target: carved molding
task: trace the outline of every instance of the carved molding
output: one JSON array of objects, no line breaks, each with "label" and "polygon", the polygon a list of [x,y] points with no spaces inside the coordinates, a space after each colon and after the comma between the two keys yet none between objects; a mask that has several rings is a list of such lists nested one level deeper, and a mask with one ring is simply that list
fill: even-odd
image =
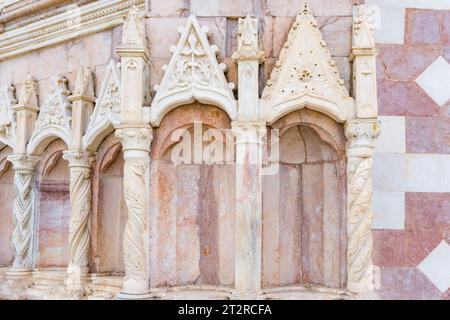
[{"label": "carved molding", "polygon": [[280,53],[279,58],[274,67],[262,95],[262,99],[266,101],[266,117],[269,122],[273,122],[285,114],[306,106],[329,115],[337,121],[342,122],[353,117],[353,101],[344,85],[344,81],[339,76],[338,71],[320,31],[309,6],[305,4],[304,8],[299,12],[289,32],[287,40]]},{"label": "carved molding", "polygon": [[14,95],[15,89],[14,85],[9,87],[4,87],[0,88],[0,144],[4,144],[9,146],[13,149],[15,147],[16,131],[16,117],[13,106],[16,102]]},{"label": "carved molding", "polygon": [[50,80],[50,88],[40,109],[38,117],[35,123],[34,130],[29,142],[27,149],[28,154],[38,153],[42,150],[37,150],[42,142],[49,140],[47,139],[61,138],[69,147],[71,144],[71,106],[67,98],[69,94],[67,87],[67,80],[60,76],[53,76]]},{"label": "carved molding", "polygon": [[8,58],[34,50],[48,46],[53,45],[75,38],[113,28],[121,24],[124,13],[134,4],[140,8],[145,8],[145,0],[100,0],[91,3],[29,24],[3,33],[0,42],[0,61]]},{"label": "carved molding", "polygon": [[152,125],[159,126],[162,119],[167,113],[179,105],[192,103],[193,101],[197,100],[203,103],[216,105],[224,110],[234,120],[236,117],[236,101],[232,91],[234,84],[228,83],[223,72],[226,68],[224,64],[218,64],[216,56],[218,50],[215,45],[210,45],[208,39],[208,28],[204,27],[200,27],[195,16],[190,16],[186,26],[179,28],[181,35],[178,45],[171,48],[173,54],[168,66],[163,66],[165,73],[160,85],[155,87],[156,94],[152,102],[151,111],[151,121]]}]

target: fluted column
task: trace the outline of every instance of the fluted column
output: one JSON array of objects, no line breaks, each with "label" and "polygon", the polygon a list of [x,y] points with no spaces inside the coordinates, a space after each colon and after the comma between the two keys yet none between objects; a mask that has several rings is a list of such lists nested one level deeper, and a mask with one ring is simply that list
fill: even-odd
[{"label": "fluted column", "polygon": [[9,159],[13,164],[15,174],[14,179],[14,183],[15,197],[13,207],[13,213],[14,229],[12,235],[12,243],[15,253],[15,257],[12,268],[10,270],[10,274],[23,274],[30,273],[34,266],[33,244],[34,240],[34,223],[35,219],[34,214],[34,172],[37,161],[36,157],[19,154],[10,156]]},{"label": "fluted column", "polygon": [[261,288],[261,255],[262,233],[262,156],[263,138],[266,132],[266,127],[265,123],[255,122],[233,122],[232,127],[232,131],[236,138],[236,206],[235,229],[235,288],[242,294],[258,294]]},{"label": "fluted column", "polygon": [[125,269],[125,276],[122,291],[118,298],[145,298],[150,291],[149,284],[149,243],[150,239],[149,224],[149,182],[150,158],[149,153],[153,136],[151,127],[147,126],[136,126],[132,127],[121,127],[116,129],[116,136],[121,142],[123,146],[124,158],[125,162],[124,167],[123,187],[125,200],[128,211],[128,220],[124,229],[123,249]]},{"label": "fluted column", "polygon": [[347,247],[347,287],[349,291],[364,294],[369,294],[374,291],[374,270],[372,260],[372,252],[373,240],[371,228],[373,216],[372,207],[372,170],[373,166],[372,162],[374,143],[380,132],[379,123],[375,120],[355,120],[346,124],[345,130],[345,134],[348,140],[347,145],[347,233],[348,242]]},{"label": "fluted column", "polygon": [[83,295],[84,291],[84,285],[88,271],[90,236],[91,202],[92,202],[91,175],[92,165],[95,160],[95,156],[91,153],[87,152],[71,151],[66,151],[63,158],[69,161],[70,177],[70,190],[71,212],[69,231],[69,248],[70,246],[67,286],[70,292],[75,295]]}]

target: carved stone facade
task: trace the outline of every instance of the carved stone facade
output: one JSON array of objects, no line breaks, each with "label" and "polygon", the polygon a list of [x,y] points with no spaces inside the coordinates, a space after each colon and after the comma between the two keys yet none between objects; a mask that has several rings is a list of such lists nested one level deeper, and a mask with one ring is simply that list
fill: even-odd
[{"label": "carved stone facade", "polygon": [[[16,77],[0,87],[0,193],[6,185],[1,180],[6,170],[14,171],[11,237],[14,262],[0,266],[0,298],[55,299],[147,299],[195,297],[216,298],[377,299],[379,278],[373,260],[373,216],[372,181],[374,149],[379,135],[376,54],[373,16],[366,5],[335,7],[346,12],[348,31],[334,34],[338,41],[327,36],[321,1],[310,1],[319,12],[315,18],[311,7],[300,0],[295,17],[282,17],[273,1],[264,2],[273,13],[263,17],[258,10],[236,13],[233,6],[221,5],[213,22],[205,18],[211,13],[204,1],[192,1],[189,17],[182,7],[164,23],[185,25],[177,28],[160,28],[161,14],[175,10],[171,1],[87,1],[76,7],[50,7],[48,17],[39,5],[30,16],[5,12],[0,50],[0,66],[33,61],[21,77]],[[334,53],[347,36],[349,51],[339,57]],[[51,60],[70,42],[63,62]],[[42,49],[33,59],[26,55]],[[5,251],[6,243],[0,243],[0,250]],[[235,36],[220,38],[224,32]],[[279,56],[272,53],[278,45]]]}]

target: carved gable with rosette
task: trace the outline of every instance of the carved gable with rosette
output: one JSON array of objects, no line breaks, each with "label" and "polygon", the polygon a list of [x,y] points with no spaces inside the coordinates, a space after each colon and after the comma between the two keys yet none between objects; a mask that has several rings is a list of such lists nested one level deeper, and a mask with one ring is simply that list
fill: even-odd
[{"label": "carved gable with rosette", "polygon": [[12,86],[8,87],[4,87],[0,88],[0,150],[3,144],[8,145],[14,148],[15,142],[16,120],[13,108],[13,106],[16,102],[14,96],[14,92],[15,88]]},{"label": "carved gable with rosette", "polygon": [[152,102],[151,109],[151,123],[157,126],[165,115],[171,110],[180,105],[190,103],[197,100],[203,103],[216,105],[228,113],[231,119],[235,119],[236,113],[236,101],[232,92],[233,84],[227,82],[224,74],[225,68],[225,64],[219,64],[216,57],[218,50],[215,45],[210,45],[207,38],[208,30],[206,27],[200,27],[195,17],[191,15],[185,29],[179,29],[181,36],[177,46],[171,48],[173,55],[168,66],[164,67],[165,71],[161,84],[155,88],[156,94]]},{"label": "carved gable with rosette", "polygon": [[71,106],[67,98],[69,94],[67,87],[67,80],[60,76],[54,76],[50,78],[50,85],[49,90],[45,96],[43,104],[40,109],[38,117],[35,123],[33,133],[27,148],[28,153],[33,154],[43,141],[50,141],[56,138],[60,138],[68,145],[70,145],[71,110]]},{"label": "carved gable with rosette", "polygon": [[286,41],[280,53],[279,58],[274,67],[262,95],[266,108],[266,117],[272,122],[290,112],[301,107],[307,107],[325,113],[337,121],[342,122],[352,117],[353,111],[353,101],[344,85],[344,81],[339,76],[338,71],[311,11],[307,4],[298,14],[295,21],[290,30]]},{"label": "carved gable with rosette", "polygon": [[93,112],[91,116],[87,130],[83,140],[85,147],[90,146],[97,138],[103,139],[107,134],[111,132],[114,126],[120,124],[121,100],[120,86],[121,84],[119,64],[112,60],[111,60],[107,68],[106,75],[102,83],[99,96],[96,100],[96,104]]}]

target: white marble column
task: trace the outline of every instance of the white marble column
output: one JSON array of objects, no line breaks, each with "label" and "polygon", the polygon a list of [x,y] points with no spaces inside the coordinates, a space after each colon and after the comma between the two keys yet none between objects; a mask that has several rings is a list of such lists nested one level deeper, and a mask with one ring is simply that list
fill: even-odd
[{"label": "white marble column", "polygon": [[375,140],[380,132],[379,123],[375,120],[354,120],[346,124],[345,130],[345,134],[348,140],[347,145],[347,233],[348,242],[347,247],[347,289],[352,292],[362,294],[371,294],[374,290],[374,270],[372,260],[372,252],[373,240],[371,227],[373,218],[372,205],[372,170],[373,166],[372,161],[374,145]]},{"label": "white marble column", "polygon": [[232,127],[232,131],[236,138],[236,207],[235,230],[235,289],[245,296],[246,294],[251,296],[259,293],[261,288],[261,255],[262,233],[262,156],[263,141],[262,140],[266,132],[266,123],[233,122]]},{"label": "white marble column", "polygon": [[8,158],[13,164],[13,168],[15,173],[14,182],[15,197],[13,207],[13,213],[14,229],[12,235],[12,243],[15,253],[15,257],[12,268],[10,269],[9,274],[13,274],[22,275],[30,273],[34,266],[34,256],[33,252],[35,212],[34,179],[34,174],[35,166],[38,160],[36,157],[18,154],[20,155],[13,155]]},{"label": "white marble column", "polygon": [[137,126],[133,127],[125,127],[117,128],[116,132],[116,136],[121,142],[123,146],[124,156],[125,161],[123,183],[124,195],[128,211],[128,220],[125,227],[123,245],[123,249],[125,268],[125,276],[122,291],[118,298],[127,299],[143,299],[147,297],[150,291],[149,282],[150,271],[149,266],[149,243],[150,239],[149,224],[149,179],[150,159],[149,155],[152,138],[152,129],[148,126]]},{"label": "white marble column", "polygon": [[237,50],[232,56],[238,65],[239,91],[238,111],[237,120],[232,123],[232,130],[236,140],[236,203],[235,226],[235,280],[236,298],[257,298],[261,291],[262,213],[262,158],[263,138],[266,132],[266,124],[261,120],[261,113],[258,95],[258,82],[259,64],[264,60],[264,53],[258,48],[258,20],[249,16],[243,19],[239,19],[238,26],[238,43]]},{"label": "white marble column", "polygon": [[15,255],[14,263],[9,272],[10,276],[30,274],[34,266],[34,262],[35,209],[34,171],[38,160],[37,158],[26,154],[26,147],[34,128],[34,124],[39,110],[37,96],[37,86],[31,75],[27,75],[26,79],[20,93],[18,104],[14,106],[17,121],[16,136],[16,145],[14,149],[14,154],[7,159],[13,164],[13,168],[15,172],[14,183],[15,197],[13,207],[13,214],[14,228],[12,236],[12,245],[14,249]]},{"label": "white marble column", "polygon": [[69,231],[69,248],[70,246],[67,284],[70,294],[76,296],[80,296],[84,294],[85,290],[85,284],[89,270],[88,265],[89,260],[90,234],[91,204],[92,200],[91,177],[92,165],[95,160],[95,156],[89,152],[67,151],[64,154],[64,159],[68,160],[70,172],[70,190],[71,212]]}]

